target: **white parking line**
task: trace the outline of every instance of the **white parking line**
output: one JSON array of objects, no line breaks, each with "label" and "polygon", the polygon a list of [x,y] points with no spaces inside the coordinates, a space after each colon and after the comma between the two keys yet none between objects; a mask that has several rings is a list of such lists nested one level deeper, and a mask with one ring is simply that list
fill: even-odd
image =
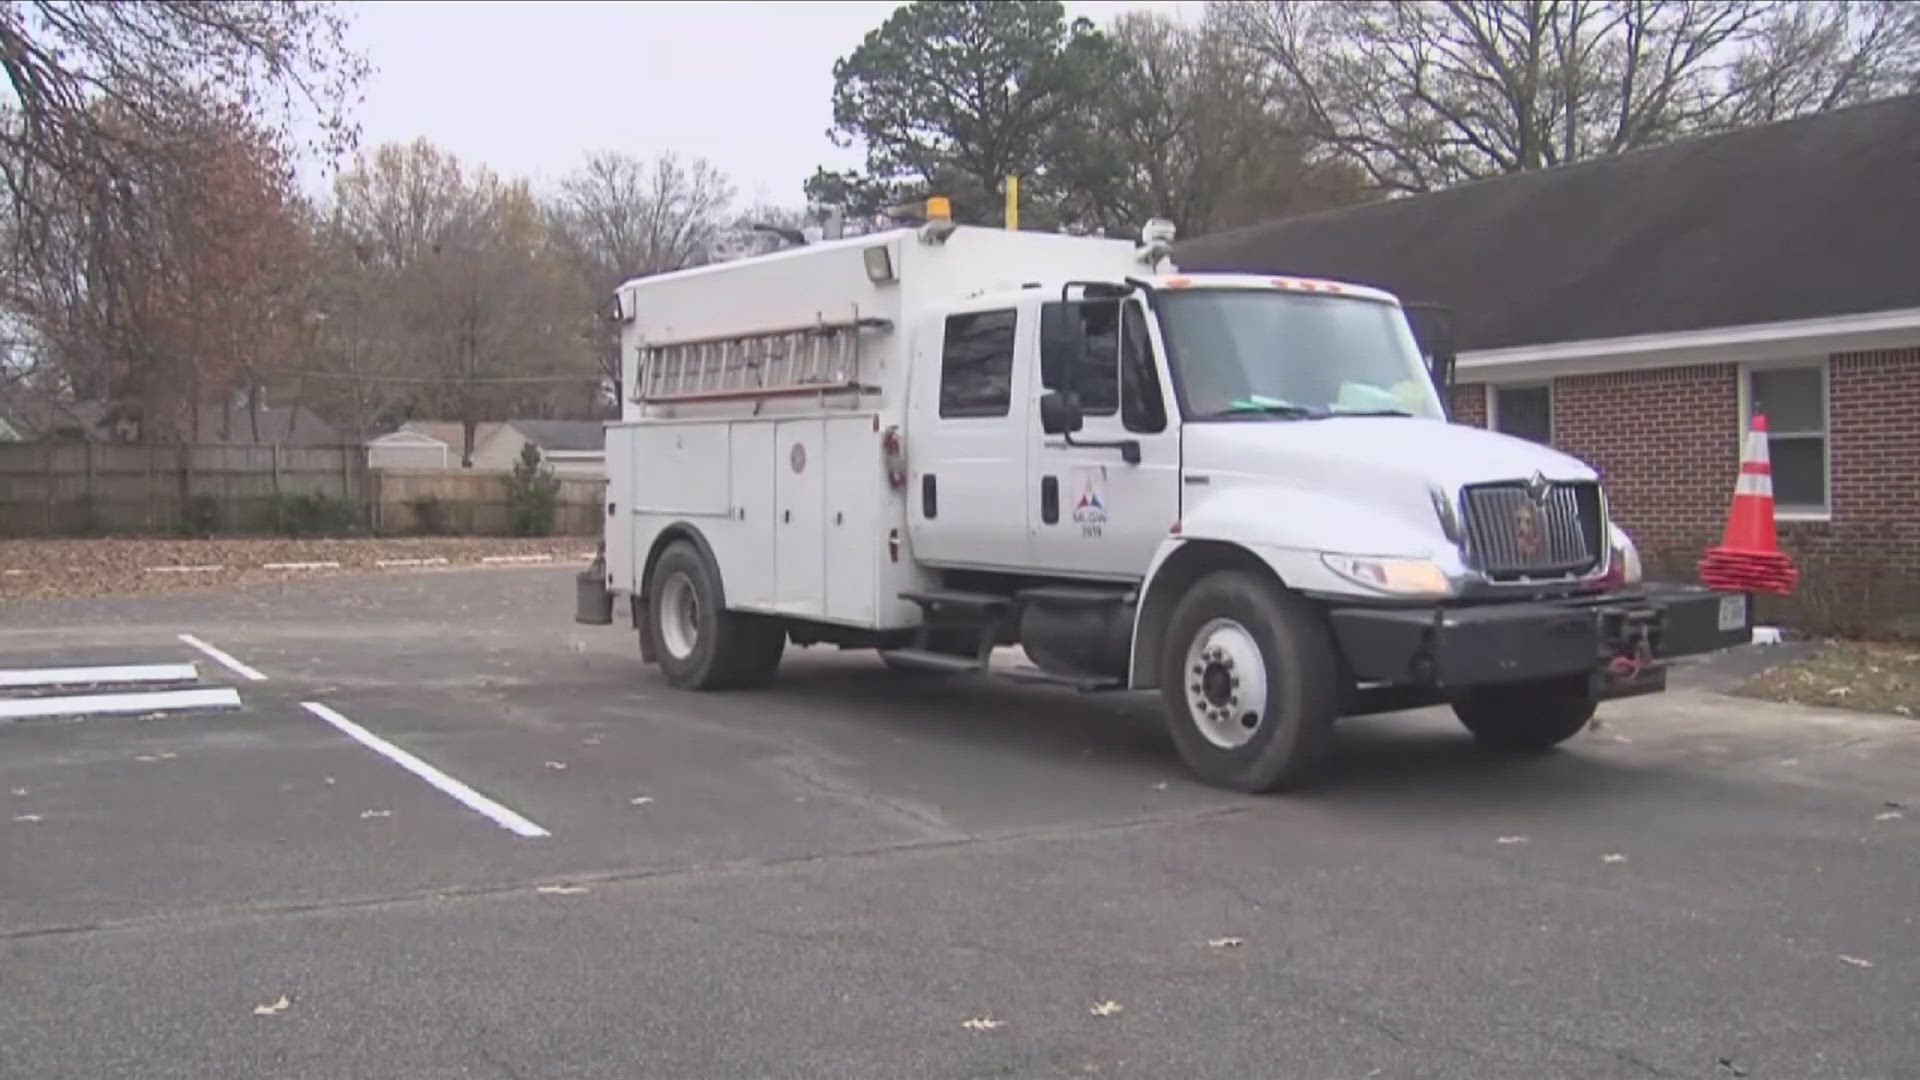
[{"label": "white parking line", "polygon": [[429,784],[519,836],[530,838],[550,837],[548,831],[520,814],[483,795],[403,749],[381,738],[327,706],[316,702],[303,702],[302,707],[352,738],[418,776]]},{"label": "white parking line", "polygon": [[198,670],[192,663],[173,664],[133,665],[0,670],[0,688],[27,687],[130,684],[146,682],[194,682],[198,680]]},{"label": "white parking line", "polygon": [[302,570],[339,568],[341,564],[337,561],[308,561],[304,562],[282,562],[266,563],[262,565],[262,569],[273,570]]},{"label": "white parking line", "polygon": [[118,694],[41,697],[0,700],[0,719],[161,712],[184,709],[239,708],[241,703],[237,692],[230,688],[219,688]]},{"label": "white parking line", "polygon": [[447,565],[449,560],[443,557],[435,557],[433,558],[413,558],[377,560],[375,565],[383,568],[440,565]]},{"label": "white parking line", "polygon": [[200,651],[235,673],[251,681],[266,681],[267,676],[227,653],[190,634],[178,634],[178,640]]},{"label": "white parking line", "polygon": [[197,573],[216,572],[226,568],[221,564],[199,564],[197,565],[177,565],[155,566],[144,568],[146,572],[155,573]]},{"label": "white parking line", "polygon": [[553,556],[544,554],[536,555],[494,556],[483,557],[481,561],[484,564],[504,564],[552,562]]}]

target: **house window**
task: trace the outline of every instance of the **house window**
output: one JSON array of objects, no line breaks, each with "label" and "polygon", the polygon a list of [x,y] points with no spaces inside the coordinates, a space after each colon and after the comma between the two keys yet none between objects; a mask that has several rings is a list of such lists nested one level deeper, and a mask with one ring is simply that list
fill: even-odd
[{"label": "house window", "polygon": [[951,315],[945,322],[939,414],[943,418],[1007,416],[1010,407],[1012,366],[1015,344],[1016,311],[1009,309]]},{"label": "house window", "polygon": [[1552,389],[1550,384],[1521,386],[1496,386],[1492,388],[1493,426],[1497,431],[1551,446],[1552,418]]},{"label": "house window", "polygon": [[1749,431],[1753,415],[1765,415],[1769,431],[1768,447],[1775,503],[1780,513],[1822,516],[1829,512],[1828,470],[1828,393],[1825,362],[1811,364],[1755,368],[1744,372],[1742,433]]}]

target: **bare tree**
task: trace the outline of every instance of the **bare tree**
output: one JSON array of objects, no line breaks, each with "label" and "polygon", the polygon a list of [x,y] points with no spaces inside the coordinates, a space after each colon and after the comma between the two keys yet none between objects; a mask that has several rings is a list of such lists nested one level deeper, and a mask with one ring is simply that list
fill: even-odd
[{"label": "bare tree", "polygon": [[1271,67],[1312,133],[1338,147],[1387,189],[1417,193],[1494,175],[1544,168],[1867,99],[1913,81],[1916,19],[1909,4],[1853,0],[1803,4],[1774,0],[1300,0],[1215,6]]},{"label": "bare tree", "polygon": [[1327,160],[1290,111],[1271,74],[1238,36],[1222,9],[1194,25],[1146,12],[1123,14],[1109,28],[1117,74],[1089,106],[1090,121],[1083,129],[1088,146],[1068,148],[1063,158],[1076,173],[1069,202],[1081,204],[1072,215],[1082,223],[1132,230],[1151,217],[1169,218],[1187,235],[1251,223],[1290,212],[1343,204],[1362,197],[1365,185],[1351,167]]},{"label": "bare tree", "polygon": [[316,109],[326,150],[343,150],[355,136],[346,108],[369,70],[364,60],[344,45],[348,21],[329,4],[275,0],[145,0],[141,2],[81,4],[41,0],[13,0],[0,7],[0,63],[11,91],[10,107],[0,119],[0,181],[13,210],[15,244],[29,253],[56,228],[60,185],[94,181],[103,176],[134,184],[140,175],[178,163],[149,137],[212,105],[239,111],[248,126],[267,128],[283,138],[289,134],[296,108]]},{"label": "bare tree", "polygon": [[387,145],[335,182],[324,367],[310,375],[332,385],[335,399],[385,414],[397,408],[460,419],[464,427],[462,462],[470,465],[479,422],[557,410],[564,400],[583,401],[598,379],[591,324],[594,309],[578,269],[569,261],[525,184],[505,182],[484,168],[471,169],[423,140],[403,146]]},{"label": "bare tree", "polygon": [[584,165],[563,180],[552,218],[562,241],[592,275],[601,291],[609,291],[622,280],[679,269],[702,261],[714,233],[720,228],[735,194],[731,185],[717,169],[703,159],[684,160],[670,152],[647,161],[616,153],[591,154]]},{"label": "bare tree", "polygon": [[[565,178],[548,212],[554,237],[588,284],[596,305],[603,305],[618,285],[632,278],[676,270],[709,260],[735,192],[721,172],[703,159],[684,160],[669,152],[648,161],[617,153],[590,154],[584,165]],[[603,326],[598,346],[605,390],[619,401],[620,361],[616,335]]]}]

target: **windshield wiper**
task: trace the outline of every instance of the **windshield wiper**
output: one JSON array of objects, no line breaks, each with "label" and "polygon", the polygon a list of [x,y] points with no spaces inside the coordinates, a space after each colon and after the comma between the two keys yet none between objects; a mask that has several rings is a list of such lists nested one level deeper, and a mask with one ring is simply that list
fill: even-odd
[{"label": "windshield wiper", "polygon": [[1414,414],[1407,411],[1398,409],[1378,409],[1374,410],[1336,410],[1329,415],[1340,417],[1410,417]]},{"label": "windshield wiper", "polygon": [[1224,409],[1202,415],[1204,419],[1225,419],[1239,417],[1274,416],[1291,419],[1321,419],[1333,415],[1325,411],[1287,403],[1271,402],[1237,402]]}]

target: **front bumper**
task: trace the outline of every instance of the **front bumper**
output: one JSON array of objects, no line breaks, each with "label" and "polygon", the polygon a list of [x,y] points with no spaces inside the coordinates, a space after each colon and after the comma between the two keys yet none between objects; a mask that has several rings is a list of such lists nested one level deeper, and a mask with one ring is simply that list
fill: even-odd
[{"label": "front bumper", "polygon": [[1420,608],[1341,607],[1330,612],[1336,637],[1356,680],[1438,690],[1585,675],[1599,698],[1621,697],[1664,690],[1667,665],[1676,658],[1712,652],[1752,641],[1752,604],[1745,594],[1716,592],[1692,586],[1650,584],[1609,593],[1552,600]]}]

